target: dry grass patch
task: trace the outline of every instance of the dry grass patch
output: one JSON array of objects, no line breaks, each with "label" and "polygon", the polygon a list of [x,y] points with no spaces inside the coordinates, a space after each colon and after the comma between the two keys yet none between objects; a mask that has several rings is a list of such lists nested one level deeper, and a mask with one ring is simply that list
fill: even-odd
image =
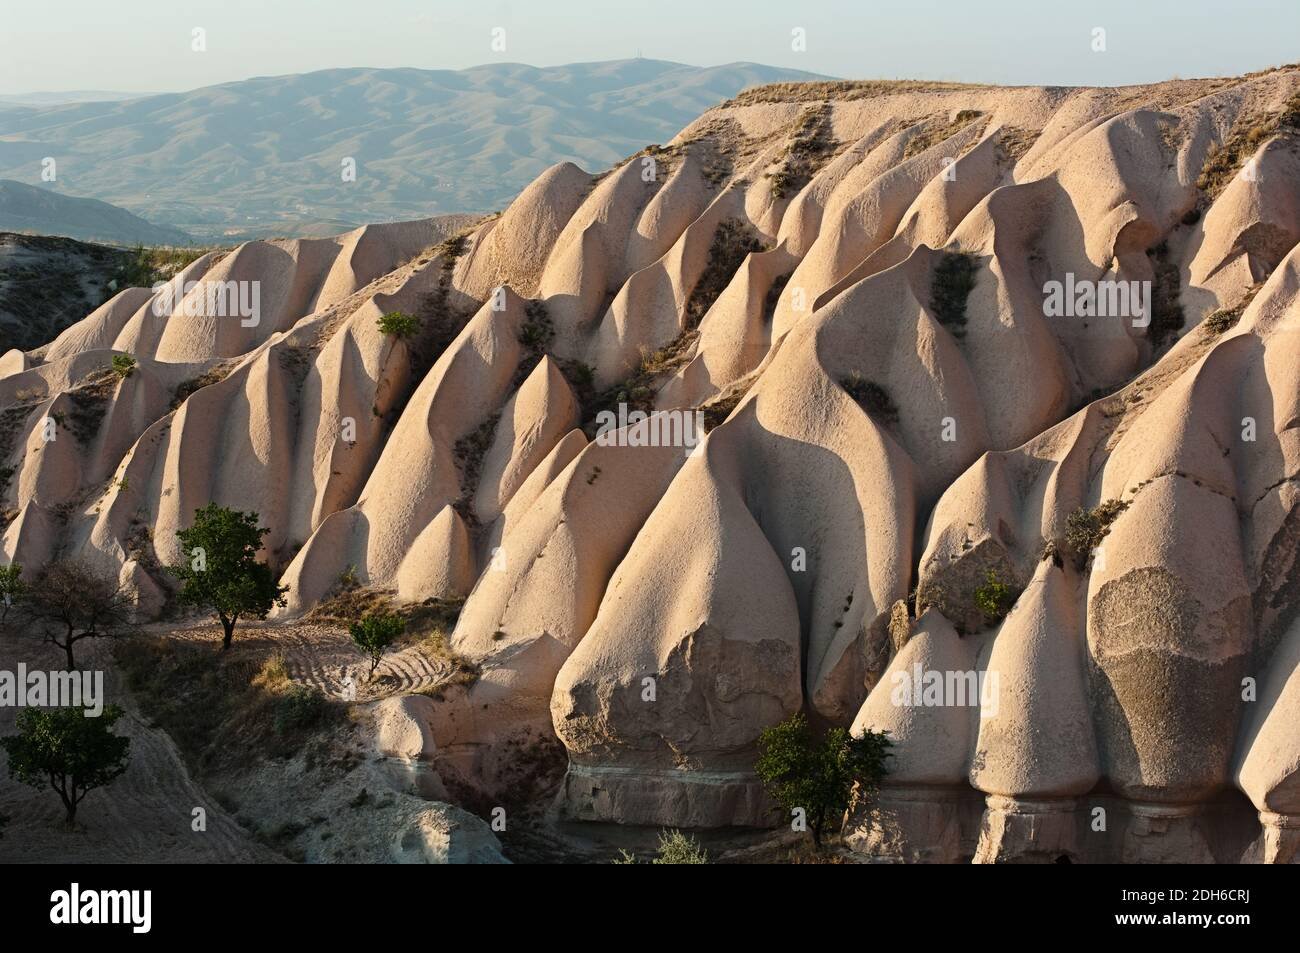
[{"label": "dry grass patch", "polygon": [[185,643],[163,636],[138,635],[114,642],[113,655],[144,714],[174,740],[184,757],[200,774],[249,768],[264,758],[280,759],[293,757],[312,741],[346,722],[344,707],[313,688],[291,683],[281,654],[268,647],[253,649],[243,645],[234,653],[218,653],[207,643]]}]

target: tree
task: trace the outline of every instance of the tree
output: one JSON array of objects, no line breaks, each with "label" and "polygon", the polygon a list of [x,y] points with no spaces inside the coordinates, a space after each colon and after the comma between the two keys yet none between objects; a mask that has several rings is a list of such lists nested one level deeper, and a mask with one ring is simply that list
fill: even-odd
[{"label": "tree", "polygon": [[195,511],[193,526],[176,532],[183,548],[182,562],[168,567],[170,573],[181,580],[180,602],[215,612],[223,627],[223,652],[231,647],[235,624],[244,615],[264,620],[274,606],[287,604],[282,596],[288,588],[277,585],[269,567],[255,558],[270,528],[257,526],[259,519],[257,512],[243,513],[212,503]]},{"label": "tree", "polygon": [[89,717],[83,708],[25,708],[17,717],[18,734],[0,738],[0,745],[7,753],[10,774],[14,779],[37,788],[49,785],[61,798],[66,810],[66,823],[70,826],[74,823],[78,804],[90,790],[109,784],[126,770],[130,739],[112,733],[112,728],[124,712],[119,706],[109,705],[96,717]]},{"label": "tree", "polygon": [[64,650],[69,671],[75,668],[74,646],[84,638],[115,636],[129,621],[133,601],[131,595],[115,577],[96,570],[86,563],[74,560],[60,560],[48,565],[37,579],[25,603],[26,616],[46,628],[46,639]]},{"label": "tree", "polygon": [[27,591],[29,586],[21,579],[22,567],[19,563],[13,563],[7,566],[0,566],[0,624],[4,623],[11,607],[22,600]]},{"label": "tree", "polygon": [[381,611],[364,615],[360,621],[350,625],[349,630],[354,642],[370,660],[370,669],[367,677],[372,678],[387,647],[394,643],[405,629],[405,621],[399,616]]},{"label": "tree", "polygon": [[831,728],[820,741],[812,733],[803,714],[797,713],[790,718],[763,731],[758,742],[760,754],[754,769],[770,795],[788,812],[799,808],[804,812],[816,847],[821,848],[823,831],[828,820],[842,816],[846,810],[873,796],[886,773],[885,759],[892,744],[883,732],[868,731],[858,738],[842,727]]}]

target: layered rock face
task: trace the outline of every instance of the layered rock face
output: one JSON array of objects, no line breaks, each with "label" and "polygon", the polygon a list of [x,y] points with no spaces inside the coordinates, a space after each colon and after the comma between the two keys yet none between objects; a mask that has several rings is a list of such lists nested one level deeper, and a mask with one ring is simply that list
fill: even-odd
[{"label": "layered rock face", "polygon": [[[574,819],[695,827],[783,823],[752,774],[759,732],[801,710],[816,723],[891,732],[891,774],[875,806],[848,820],[848,843],[874,857],[903,860],[1291,860],[1300,828],[1300,514],[1300,69],[1246,77],[1105,90],[900,84],[796,85],[750,91],[600,177],[564,164],[547,171],[499,216],[374,226],[333,240],[254,243],[197,261],[166,290],[127,290],[40,350],[3,358],[5,557],[31,567],[75,550],[132,583],[146,608],[162,604],[177,531],[207,501],[259,512],[294,616],[331,595],[345,575],[405,601],[465,599],[450,645],[479,675],[419,712],[441,777],[495,798],[516,791],[537,762],[568,763],[557,804]],[[397,310],[421,319],[412,337],[382,333],[378,319]],[[206,289],[256,290],[257,321]],[[139,363],[125,379],[106,369],[124,351]]]}]

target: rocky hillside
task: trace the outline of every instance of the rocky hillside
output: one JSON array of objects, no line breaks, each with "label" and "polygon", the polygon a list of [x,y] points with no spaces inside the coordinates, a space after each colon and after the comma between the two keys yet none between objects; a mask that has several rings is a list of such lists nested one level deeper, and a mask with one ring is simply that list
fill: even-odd
[{"label": "rocky hillside", "polygon": [[[175,533],[209,500],[256,512],[270,529],[266,558],[290,588],[287,615],[303,613],[354,581],[400,602],[465,599],[451,646],[478,674],[434,704],[418,731],[449,789],[493,798],[518,789],[554,757],[566,766],[560,803],[571,818],[684,827],[781,824],[751,773],[759,731],[803,709],[814,721],[890,730],[896,755],[877,812],[851,820],[849,842],[868,855],[919,860],[1285,860],[1294,854],[1300,814],[1300,620],[1300,360],[1300,68],[1243,77],[1114,89],[1003,88],[911,83],[803,84],[759,88],[704,114],[674,138],[595,176],[567,163],[546,170],[501,215],[372,226],[334,239],[257,242],[199,259],[174,279],[175,296],[127,289],[39,350],[3,356],[4,557],[31,566],[74,551],[128,580],[151,613],[167,599],[161,565],[179,558]],[[931,675],[993,687],[974,704],[941,693],[900,703],[900,687]],[[669,411],[597,437],[602,412]],[[396,311],[419,319],[412,336],[381,333],[379,319]],[[139,362],[125,379],[108,369],[121,352]]]},{"label": "rocky hillside", "polygon": [[131,250],[57,237],[0,232],[0,350],[39,348],[130,284],[148,285],[173,276],[179,267],[201,254],[200,249],[140,248]]}]

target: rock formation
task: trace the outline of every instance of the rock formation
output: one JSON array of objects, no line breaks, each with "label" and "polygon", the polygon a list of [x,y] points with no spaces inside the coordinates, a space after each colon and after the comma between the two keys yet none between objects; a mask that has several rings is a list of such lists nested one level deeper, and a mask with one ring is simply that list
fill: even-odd
[{"label": "rock formation", "polygon": [[[1234,78],[1112,89],[1014,88],[905,83],[808,84],[752,89],[599,177],[564,163],[546,172],[498,216],[375,225],[335,239],[257,242],[198,260],[163,291],[126,290],[43,348],[0,362],[6,558],[32,566],[77,550],[131,583],[146,609],[162,604],[177,531],[207,501],[258,512],[270,530],[266,558],[290,589],[287,617],[328,598],[345,575],[403,601],[465,599],[450,647],[475,667],[477,680],[388,715],[393,763],[417,780],[503,797],[536,760],[567,761],[558,807],[571,818],[684,827],[780,824],[752,771],[758,733],[801,709],[817,724],[889,731],[896,745],[885,790],[845,828],[854,850],[897,860],[1293,860],[1300,839],[1300,509],[1300,68]],[[411,337],[381,333],[378,319],[397,310],[420,318]],[[899,691],[937,675],[936,702]],[[255,286],[258,315],[225,307]],[[138,361],[126,378],[109,370],[121,352]]]}]

